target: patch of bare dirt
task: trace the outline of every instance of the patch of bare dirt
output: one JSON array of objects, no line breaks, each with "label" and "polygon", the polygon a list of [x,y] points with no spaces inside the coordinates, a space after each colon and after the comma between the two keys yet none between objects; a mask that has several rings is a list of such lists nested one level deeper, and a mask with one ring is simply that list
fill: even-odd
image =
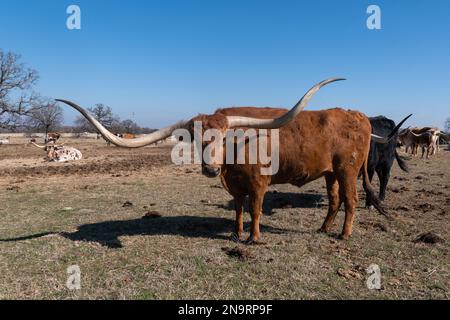
[{"label": "patch of bare dirt", "polygon": [[25,145],[23,146],[9,146],[0,150],[0,176],[29,177],[45,177],[53,175],[64,175],[62,176],[75,175],[109,174],[113,177],[121,177],[124,173],[128,173],[144,170],[149,170],[171,164],[170,152],[161,152],[161,150],[166,150],[170,146],[163,146],[156,148],[144,148],[133,150],[127,150],[115,147],[107,147],[98,142],[74,140],[68,143],[76,147],[78,143],[83,147],[78,147],[83,153],[83,159],[65,163],[51,163],[43,161],[43,155],[40,151]]}]

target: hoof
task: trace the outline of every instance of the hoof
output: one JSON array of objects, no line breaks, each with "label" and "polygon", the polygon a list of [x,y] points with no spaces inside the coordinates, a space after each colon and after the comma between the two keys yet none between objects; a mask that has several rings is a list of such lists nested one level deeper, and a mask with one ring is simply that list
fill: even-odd
[{"label": "hoof", "polygon": [[256,239],[252,236],[250,236],[245,242],[246,245],[253,245],[264,244],[260,242],[259,239]]},{"label": "hoof", "polygon": [[329,230],[325,229],[327,228],[322,227],[320,228],[315,232],[320,233],[325,233],[325,234],[329,232]]},{"label": "hoof", "polygon": [[236,243],[240,242],[240,236],[237,234],[233,232],[230,236],[230,240],[234,242],[238,242]]},{"label": "hoof", "polygon": [[349,240],[350,236],[350,235],[341,234],[340,236],[339,234],[339,239],[341,240],[345,240],[345,241]]}]

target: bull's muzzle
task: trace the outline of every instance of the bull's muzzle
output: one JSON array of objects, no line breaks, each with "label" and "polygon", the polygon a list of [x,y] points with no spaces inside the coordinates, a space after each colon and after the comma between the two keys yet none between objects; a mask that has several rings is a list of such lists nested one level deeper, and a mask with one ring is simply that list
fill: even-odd
[{"label": "bull's muzzle", "polygon": [[202,174],[206,176],[207,177],[213,178],[219,176],[221,172],[221,168],[219,167],[207,165],[203,165],[202,168]]}]

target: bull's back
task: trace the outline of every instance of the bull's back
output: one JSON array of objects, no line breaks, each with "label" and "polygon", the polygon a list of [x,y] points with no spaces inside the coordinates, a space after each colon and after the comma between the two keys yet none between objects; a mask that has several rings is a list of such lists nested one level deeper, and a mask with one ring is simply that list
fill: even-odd
[{"label": "bull's back", "polygon": [[[353,161],[359,163],[363,159],[367,159],[369,149],[371,128],[368,118],[362,113],[355,111],[346,111],[339,108],[316,111],[303,111],[289,124],[279,129],[279,169],[277,174],[272,177],[272,183],[292,183],[300,185],[318,178],[327,172],[333,171],[335,166],[345,165]],[[275,118],[284,114],[288,110],[277,108],[266,108],[244,107],[221,109],[216,111],[229,116],[242,116],[258,118]]]}]

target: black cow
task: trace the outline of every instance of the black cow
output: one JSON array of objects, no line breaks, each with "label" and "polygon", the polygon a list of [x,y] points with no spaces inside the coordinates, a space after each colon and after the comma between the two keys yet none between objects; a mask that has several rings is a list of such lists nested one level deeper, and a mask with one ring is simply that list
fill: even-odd
[{"label": "black cow", "polygon": [[[379,196],[380,200],[384,200],[386,190],[390,175],[390,172],[395,158],[403,171],[408,172],[408,167],[404,159],[400,157],[396,150],[397,144],[397,134],[386,144],[377,143],[372,140],[370,148],[368,166],[368,171],[369,179],[372,180],[374,173],[377,173],[380,183],[380,187]],[[372,133],[381,136],[388,136],[396,126],[394,121],[383,116],[369,118],[372,126]],[[366,194],[366,206],[369,207],[372,205],[370,195]]]}]

